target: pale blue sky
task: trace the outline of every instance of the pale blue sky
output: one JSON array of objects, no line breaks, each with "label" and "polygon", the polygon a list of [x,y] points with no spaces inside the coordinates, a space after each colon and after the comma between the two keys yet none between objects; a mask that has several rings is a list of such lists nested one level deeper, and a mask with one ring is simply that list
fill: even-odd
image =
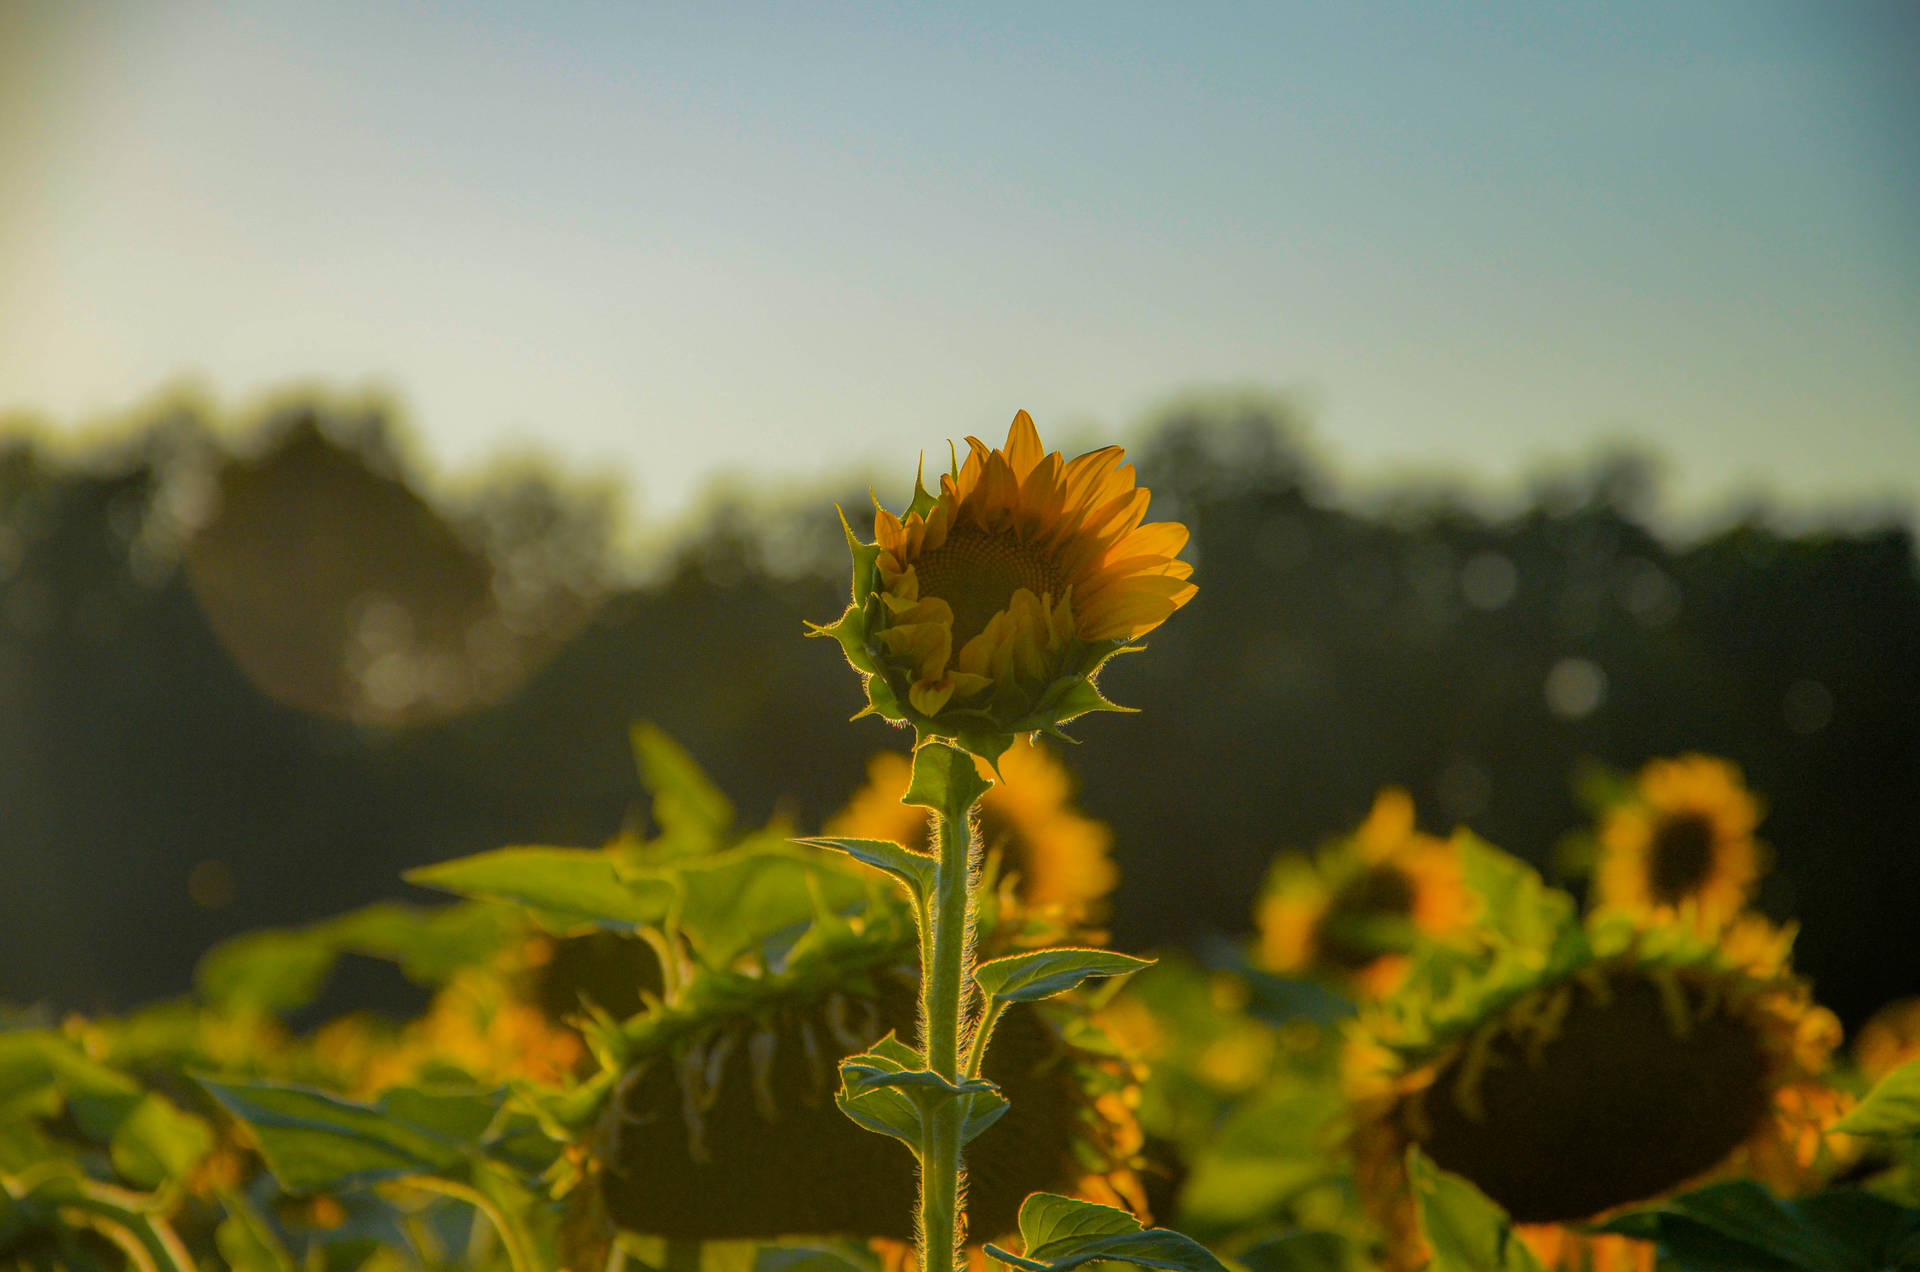
[{"label": "pale blue sky", "polygon": [[532,439],[575,468],[626,473],[645,514],[679,509],[716,472],[817,474],[869,460],[894,469],[951,434],[998,434],[1023,405],[1049,434],[1123,430],[1174,390],[1201,385],[1269,385],[1306,395],[1320,451],[1353,474],[1454,469],[1500,479],[1620,435],[1652,440],[1672,458],[1681,505],[1695,510],[1761,484],[1803,500],[1920,496],[1920,5],[1730,3],[1434,6],[1328,4],[884,6],[229,4],[0,0],[0,404],[72,421],[130,406],[186,375],[231,407],[293,380],[394,391],[431,457],[458,468]]}]

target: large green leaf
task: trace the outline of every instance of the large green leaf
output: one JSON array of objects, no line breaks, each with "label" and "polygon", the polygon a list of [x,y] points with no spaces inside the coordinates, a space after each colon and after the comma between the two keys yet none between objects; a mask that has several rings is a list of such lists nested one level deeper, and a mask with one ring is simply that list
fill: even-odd
[{"label": "large green leaf", "polygon": [[415,869],[403,876],[410,882],[476,898],[510,901],[532,908],[548,926],[564,929],[592,926],[621,930],[663,921],[676,898],[672,883],[657,877],[623,874],[615,857],[603,851],[544,847],[509,847]]},{"label": "large green leaf", "polygon": [[1537,871],[1522,860],[1462,830],[1454,835],[1468,885],[1485,903],[1485,927],[1513,946],[1540,951],[1550,950],[1565,934],[1575,930],[1575,907],[1568,893],[1546,886]]},{"label": "large green leaf", "polygon": [[1201,1244],[1179,1233],[1163,1228],[1143,1229],[1138,1219],[1125,1210],[1048,1193],[1030,1194],[1021,1209],[1019,1222],[1025,1254],[1015,1256],[990,1243],[985,1250],[999,1260],[1031,1272],[1062,1272],[1091,1262],[1111,1260],[1175,1272],[1226,1272],[1223,1264]]},{"label": "large green leaf", "polygon": [[1870,1272],[1902,1265],[1900,1249],[1920,1233],[1920,1213],[1859,1190],[1837,1190],[1791,1203],[1775,1197],[1754,1180],[1727,1180],[1610,1218],[1599,1230],[1658,1242],[1666,1258],[1684,1272],[1767,1272]]},{"label": "large green leaf", "polygon": [[653,797],[652,818],[660,833],[657,840],[648,845],[650,853],[663,857],[678,857],[713,851],[724,845],[734,819],[734,810],[728,800],[681,745],[652,723],[642,722],[631,728],[631,742],[643,782]]},{"label": "large green leaf", "polygon": [[924,901],[932,892],[938,869],[938,861],[929,854],[911,849],[892,841],[854,838],[810,837],[793,840],[797,844],[842,853],[868,865],[878,868],[899,880],[916,900]]},{"label": "large green leaf", "polygon": [[314,1000],[338,958],[338,945],[323,927],[298,931],[263,931],[244,934],[215,946],[201,958],[195,974],[196,987],[205,1000],[229,1006],[275,1012],[294,1010]]},{"label": "large green leaf", "polygon": [[1409,1148],[1407,1162],[1420,1228],[1432,1252],[1431,1272],[1543,1272],[1540,1263],[1513,1230],[1508,1215],[1468,1180],[1440,1169],[1415,1148]]},{"label": "large green leaf", "polygon": [[1090,979],[1123,975],[1151,965],[1153,958],[1139,958],[1107,950],[1075,947],[1055,947],[1006,956],[978,965],[974,978],[991,998],[1006,1002],[1033,1002],[1069,992]]},{"label": "large green leaf", "polygon": [[1857,1106],[1835,1124],[1833,1130],[1858,1136],[1903,1138],[1920,1136],[1920,1059],[1909,1061],[1884,1076],[1868,1093]]},{"label": "large green leaf", "polygon": [[467,1154],[460,1143],[383,1111],[310,1088],[263,1082],[229,1083],[202,1077],[198,1081],[235,1117],[250,1127],[270,1170],[286,1191],[298,1195],[319,1191],[352,1188],[410,1176],[460,1177]]},{"label": "large green leaf", "polygon": [[678,889],[682,897],[676,912],[680,932],[709,966],[723,968],[780,932],[812,923],[823,911],[841,914],[863,903],[872,895],[870,882],[834,861],[798,851],[783,839],[744,844],[728,851],[647,872]]}]

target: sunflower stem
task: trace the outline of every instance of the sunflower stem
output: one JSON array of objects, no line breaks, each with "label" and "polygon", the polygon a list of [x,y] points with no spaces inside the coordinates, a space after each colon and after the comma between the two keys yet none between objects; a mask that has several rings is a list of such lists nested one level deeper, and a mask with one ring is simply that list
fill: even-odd
[{"label": "sunflower stem", "polygon": [[[973,778],[971,757],[956,752],[946,760],[952,766],[964,764],[966,781],[946,782],[931,810],[939,848],[939,862],[930,910],[931,932],[922,978],[922,1023],[927,1068],[952,1082],[960,1079],[972,939],[972,880],[975,850],[970,813],[985,785]],[[926,1137],[920,1151],[919,1252],[922,1272],[953,1272],[964,1237],[965,1217],[962,1202],[962,1102],[955,1100],[938,1105],[926,1122]]]}]

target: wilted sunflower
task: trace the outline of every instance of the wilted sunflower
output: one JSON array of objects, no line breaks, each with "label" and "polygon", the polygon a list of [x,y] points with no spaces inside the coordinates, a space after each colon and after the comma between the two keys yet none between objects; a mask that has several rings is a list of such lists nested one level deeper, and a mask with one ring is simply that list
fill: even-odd
[{"label": "wilted sunflower", "polygon": [[[673,1006],[658,1006],[627,1027],[631,1054],[599,1127],[594,1152],[606,1214],[628,1231],[689,1241],[833,1234],[911,1241],[916,1187],[907,1148],[855,1125],[835,1104],[839,1058],[862,1051],[889,1031],[912,1037],[919,1007],[911,930],[894,926],[867,935],[845,934],[769,974],[702,973]],[[1010,1111],[967,1148],[969,1210],[974,1243],[1014,1230],[1019,1203],[1033,1190],[1076,1192],[1113,1203],[1133,1188],[1127,1157],[1138,1147],[1138,1132],[1121,1098],[1131,1079],[1116,1063],[1075,1043],[1055,1014],[1021,1004],[1004,1015],[983,1069],[1010,1100]]]},{"label": "wilted sunflower", "polygon": [[913,726],[919,736],[951,738],[977,753],[997,758],[1016,734],[1048,729],[1089,711],[1112,708],[1091,685],[1100,666],[1132,640],[1155,629],[1195,594],[1190,566],[1177,558],[1189,531],[1175,522],[1142,524],[1150,496],[1114,445],[1065,461],[1059,452],[1045,453],[1031,418],[1021,410],[999,450],[969,436],[969,457],[941,477],[937,497],[920,485],[903,518],[877,508],[874,544],[861,544],[847,531],[854,558],[852,602],[839,621],[814,631],[836,637],[865,681],[872,712]]},{"label": "wilted sunflower", "polygon": [[1510,1213],[1521,1236],[1551,1268],[1652,1268],[1652,1247],[1620,1237],[1581,1235],[1574,1226],[1724,1175],[1748,1174],[1787,1194],[1807,1187],[1829,1163],[1823,1128],[1840,1109],[1839,1096],[1820,1079],[1839,1036],[1839,1024],[1784,965],[1785,937],[1753,930],[1751,920],[1733,941],[1711,943],[1674,923],[1638,930],[1620,922],[1591,926],[1535,976],[1487,978],[1479,994],[1469,986],[1436,1004],[1375,1008],[1351,1039],[1348,1080],[1354,1105],[1357,1182],[1369,1209],[1388,1230],[1390,1267],[1413,1268],[1425,1259],[1405,1170],[1406,1150],[1415,1144],[1439,1166],[1468,1179]]},{"label": "wilted sunflower", "polygon": [[1669,759],[1655,759],[1643,767],[1635,783],[1636,797],[1608,810],[1599,829],[1600,855],[1593,878],[1595,907],[1642,913],[1687,911],[1695,922],[1708,927],[1725,922],[1746,907],[1762,870],[1762,855],[1752,833],[1761,816],[1758,801],[1745,787],[1737,767],[1725,760],[1696,753]]},{"label": "wilted sunflower", "polygon": [[1396,787],[1380,791],[1367,818],[1351,837],[1336,842],[1313,857],[1291,852],[1277,859],[1256,909],[1262,965],[1289,976],[1322,972],[1350,982],[1363,993],[1377,995],[1391,991],[1405,975],[1408,954],[1422,939],[1447,939],[1471,922],[1475,902],[1465,883],[1459,851],[1453,843],[1416,831],[1411,796]]},{"label": "wilted sunflower", "polygon": [[[1073,805],[1073,782],[1067,770],[1042,746],[1025,739],[1007,750],[999,761],[1000,778],[981,799],[978,817],[982,844],[989,855],[998,853],[1001,876],[1013,879],[1014,895],[1025,909],[1073,930],[1101,922],[1107,914],[1107,898],[1119,878],[1110,854],[1112,834],[1104,824],[1084,816]],[[902,803],[911,775],[910,759],[888,751],[869,760],[867,782],[825,828],[828,835],[888,839],[926,852],[929,846],[927,810]]]}]

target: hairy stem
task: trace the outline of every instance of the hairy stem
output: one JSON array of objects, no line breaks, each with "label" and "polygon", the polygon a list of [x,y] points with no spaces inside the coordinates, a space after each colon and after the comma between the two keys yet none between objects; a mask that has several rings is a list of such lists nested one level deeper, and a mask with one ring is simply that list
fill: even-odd
[{"label": "hairy stem", "polygon": [[[972,803],[956,800],[933,813],[940,858],[930,913],[931,938],[922,977],[923,1038],[928,1069],[953,1082],[959,1079],[971,947]],[[962,1104],[954,1100],[941,1105],[929,1122],[921,1152],[919,1230],[921,1272],[953,1272],[965,1229],[960,1189]]]}]

